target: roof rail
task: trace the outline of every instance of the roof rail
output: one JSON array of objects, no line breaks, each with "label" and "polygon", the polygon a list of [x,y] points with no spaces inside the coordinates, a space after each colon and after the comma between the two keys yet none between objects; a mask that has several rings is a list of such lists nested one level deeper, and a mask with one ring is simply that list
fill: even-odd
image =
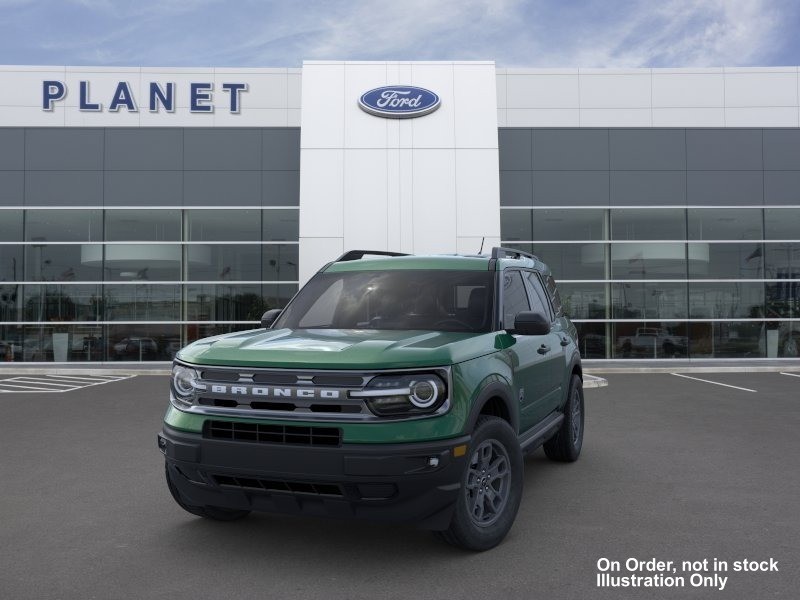
[{"label": "roof rail", "polygon": [[333,262],[341,262],[357,260],[361,259],[365,256],[369,255],[378,256],[387,256],[391,257],[404,256],[409,256],[409,254],[389,251],[369,250],[350,250],[339,257]]},{"label": "roof rail", "polygon": [[531,253],[515,249],[503,247],[492,247],[491,259],[507,258],[514,259],[529,258],[533,260],[539,261],[539,258]]}]

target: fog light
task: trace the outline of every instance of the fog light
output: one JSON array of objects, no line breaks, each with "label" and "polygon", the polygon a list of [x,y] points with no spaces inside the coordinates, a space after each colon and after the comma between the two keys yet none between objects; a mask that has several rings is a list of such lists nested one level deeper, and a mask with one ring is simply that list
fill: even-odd
[{"label": "fog light", "polygon": [[428,466],[431,467],[438,467],[439,463],[439,458],[437,457],[429,457],[428,460]]},{"label": "fog light", "polygon": [[159,434],[157,437],[157,442],[159,450],[163,453],[166,454],[167,441]]}]

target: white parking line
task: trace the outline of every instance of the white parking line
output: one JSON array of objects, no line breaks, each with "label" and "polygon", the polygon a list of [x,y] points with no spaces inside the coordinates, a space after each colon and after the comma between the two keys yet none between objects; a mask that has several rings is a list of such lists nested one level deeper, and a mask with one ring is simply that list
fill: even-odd
[{"label": "white parking line", "polygon": [[671,373],[671,375],[712,384],[731,388],[749,392],[757,393],[757,391],[752,389],[736,386],[718,382],[708,380],[689,376],[677,373]]},{"label": "white parking line", "polygon": [[782,375],[784,375],[796,377],[800,377],[800,374],[795,373],[781,372],[779,373]]},{"label": "white parking line", "polygon": [[5,393],[61,393],[123,380],[135,377],[135,375],[119,376],[83,376],[61,375],[44,375],[42,376],[19,376],[6,379],[0,379],[0,394]]}]

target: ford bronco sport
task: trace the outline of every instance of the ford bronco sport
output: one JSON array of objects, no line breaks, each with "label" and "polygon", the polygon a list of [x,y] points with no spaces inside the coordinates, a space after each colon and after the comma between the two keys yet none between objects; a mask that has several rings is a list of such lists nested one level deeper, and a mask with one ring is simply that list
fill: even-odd
[{"label": "ford bronco sport", "polygon": [[383,252],[351,251],[321,269],[282,310],[267,311],[261,328],[199,340],[178,352],[172,371],[170,402],[157,442],[166,459],[166,479],[174,500],[189,513],[220,521],[244,518],[250,510],[410,522],[435,531],[447,542],[471,550],[487,550],[502,541],[514,522],[523,489],[523,454],[543,445],[546,456],[557,461],[576,461],[581,451],[584,420],[582,373],[575,328],[561,312],[560,299],[550,272],[536,257],[517,250],[493,248],[491,256],[414,256]]}]

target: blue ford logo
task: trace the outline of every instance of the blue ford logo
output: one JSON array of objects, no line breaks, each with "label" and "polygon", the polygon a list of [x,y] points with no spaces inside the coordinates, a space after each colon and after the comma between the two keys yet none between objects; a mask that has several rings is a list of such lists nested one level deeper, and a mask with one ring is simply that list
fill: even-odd
[{"label": "blue ford logo", "polygon": [[359,106],[366,112],[377,116],[389,118],[408,118],[426,115],[436,110],[440,105],[440,97],[435,93],[423,88],[412,86],[397,85],[376,88],[364,93],[359,100]]}]

